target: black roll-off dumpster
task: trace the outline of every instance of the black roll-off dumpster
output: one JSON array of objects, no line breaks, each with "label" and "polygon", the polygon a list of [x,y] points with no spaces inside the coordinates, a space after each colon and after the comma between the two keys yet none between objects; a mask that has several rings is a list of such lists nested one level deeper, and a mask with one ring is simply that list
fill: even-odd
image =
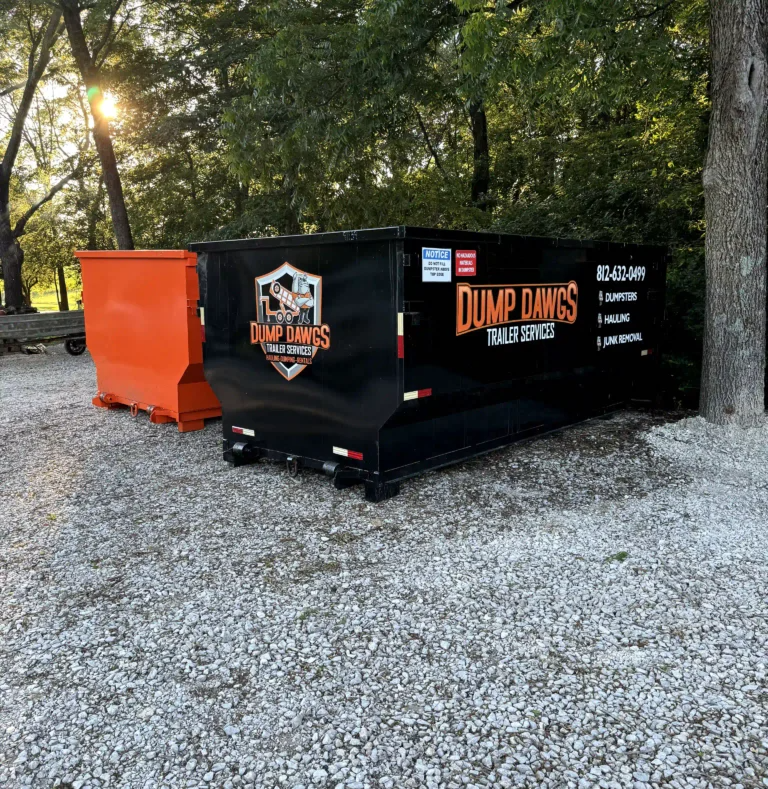
[{"label": "black roll-off dumpster", "polygon": [[236,466],[263,457],[286,461],[291,474],[303,466],[325,470],[339,488],[361,481],[371,501],[391,496],[405,478],[618,408],[633,399],[652,400],[657,375],[664,300],[665,248],[403,227],[192,244],[198,255],[205,375],[223,407],[224,457]]}]

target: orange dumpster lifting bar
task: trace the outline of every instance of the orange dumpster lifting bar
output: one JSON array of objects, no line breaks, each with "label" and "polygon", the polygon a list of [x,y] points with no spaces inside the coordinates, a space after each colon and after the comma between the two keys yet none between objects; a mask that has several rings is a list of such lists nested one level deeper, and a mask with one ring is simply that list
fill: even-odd
[{"label": "orange dumpster lifting bar", "polygon": [[195,254],[182,250],[76,251],[76,256],[81,260],[85,314],[86,341],[96,366],[98,391],[92,402],[102,408],[128,407],[133,416],[145,410],[153,423],[177,422],[180,433],[202,429],[205,419],[222,416],[220,404],[204,377],[202,362],[203,327],[197,312],[199,294]]}]

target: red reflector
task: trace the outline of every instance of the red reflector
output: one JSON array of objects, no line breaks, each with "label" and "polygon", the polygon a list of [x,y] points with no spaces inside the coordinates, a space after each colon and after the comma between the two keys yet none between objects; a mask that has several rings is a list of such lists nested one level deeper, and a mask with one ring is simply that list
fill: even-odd
[{"label": "red reflector", "polygon": [[404,357],[404,336],[398,336],[397,341],[397,352],[398,358],[403,359]]},{"label": "red reflector", "polygon": [[426,389],[418,390],[418,398],[420,398],[433,395],[432,394],[432,390],[433,389],[430,388]]},{"label": "red reflector", "polygon": [[351,451],[352,450],[348,451],[347,457],[358,460],[362,461],[363,459],[363,454],[359,452]]}]

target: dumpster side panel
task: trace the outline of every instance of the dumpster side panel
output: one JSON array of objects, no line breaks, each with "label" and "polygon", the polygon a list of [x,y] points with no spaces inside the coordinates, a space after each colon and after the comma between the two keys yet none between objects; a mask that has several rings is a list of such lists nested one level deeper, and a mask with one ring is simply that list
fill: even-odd
[{"label": "dumpster side panel", "polygon": [[664,249],[603,243],[558,242],[551,240],[478,235],[474,240],[455,240],[441,236],[406,239],[405,252],[413,263],[404,269],[404,369],[403,402],[381,433],[382,467],[391,479],[593,416],[628,402],[632,397],[652,395],[658,367],[665,270]]},{"label": "dumpster side panel", "polygon": [[378,430],[397,406],[397,270],[394,243],[388,240],[299,245],[286,238],[285,243],[261,248],[215,248],[200,252],[199,267],[206,326],[205,375],[222,403],[225,440],[245,442],[264,450],[327,462],[334,461],[371,472],[378,471]]}]

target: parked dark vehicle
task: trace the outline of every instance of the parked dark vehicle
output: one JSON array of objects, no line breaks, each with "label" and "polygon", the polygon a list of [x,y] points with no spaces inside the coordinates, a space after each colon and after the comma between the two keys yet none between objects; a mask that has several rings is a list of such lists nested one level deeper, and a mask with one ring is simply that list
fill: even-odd
[{"label": "parked dark vehicle", "polygon": [[223,405],[224,458],[235,465],[265,457],[285,461],[293,474],[302,466],[324,470],[339,488],[364,482],[367,499],[379,500],[395,494],[402,479],[624,406],[634,399],[652,401],[656,391],[663,312],[666,251],[662,248],[400,227],[382,229],[196,244],[205,337],[204,374]]}]

